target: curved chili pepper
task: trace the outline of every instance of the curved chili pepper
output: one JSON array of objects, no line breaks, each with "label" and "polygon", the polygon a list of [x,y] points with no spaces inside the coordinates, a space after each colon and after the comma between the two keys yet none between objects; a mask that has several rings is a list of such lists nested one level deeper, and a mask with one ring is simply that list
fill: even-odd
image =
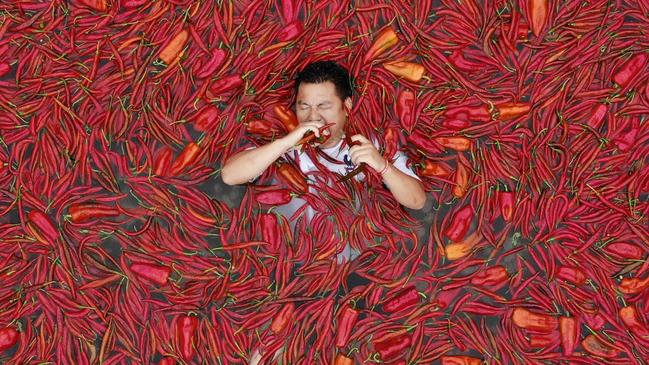
[{"label": "curved chili pepper", "polygon": [[598,356],[605,358],[614,358],[619,355],[619,351],[601,342],[595,335],[591,334],[586,337],[581,343],[582,347],[589,353],[593,355]]},{"label": "curved chili pepper", "polygon": [[415,125],[416,121],[415,117],[416,95],[412,90],[408,89],[403,89],[398,94],[396,106],[395,106],[397,115],[399,118],[400,122],[404,129],[411,133]]},{"label": "curved chili pepper", "polygon": [[177,175],[185,169],[190,166],[195,162],[202,150],[198,144],[194,142],[188,143],[183,150],[174,161],[172,165],[170,171],[171,175]]},{"label": "curved chili pepper", "polygon": [[515,325],[522,328],[544,332],[549,332],[558,328],[558,321],[556,318],[549,315],[535,313],[520,307],[514,309],[512,316],[512,320]]},{"label": "curved chili pepper", "polygon": [[386,312],[393,313],[401,311],[413,306],[419,303],[420,297],[418,292],[415,287],[408,287],[396,293],[393,297],[389,299],[383,304],[383,308]]},{"label": "curved chili pepper", "polygon": [[380,342],[374,342],[374,348],[380,355],[382,360],[385,362],[393,360],[401,356],[405,355],[405,351],[412,343],[412,338],[410,334],[404,333],[398,333],[382,339]]},{"label": "curved chili pepper", "polygon": [[304,27],[302,21],[298,20],[294,20],[282,29],[277,36],[277,39],[282,42],[293,40],[299,36],[300,34],[304,32]]},{"label": "curved chili pepper", "polygon": [[171,166],[173,157],[173,151],[170,147],[166,146],[160,150],[155,153],[155,157],[153,169],[153,174],[159,176],[164,176]]},{"label": "curved chili pepper", "polygon": [[287,131],[289,132],[293,130],[297,127],[299,123],[295,114],[292,110],[287,108],[283,104],[278,104],[273,107],[274,111],[284,126]]},{"label": "curved chili pepper", "polygon": [[352,365],[354,364],[353,359],[345,356],[341,354],[337,354],[335,359],[334,361],[334,365]]},{"label": "curved chili pepper", "polygon": [[445,355],[440,357],[441,365],[478,365],[482,364],[482,360],[477,358],[472,357],[463,355],[457,355],[453,356],[449,355]]},{"label": "curved chili pepper", "polygon": [[274,317],[270,327],[271,331],[275,333],[280,333],[286,328],[289,323],[293,318],[293,315],[295,310],[295,306],[292,301],[283,306],[279,313]]},{"label": "curved chili pepper", "polygon": [[19,333],[12,327],[6,327],[1,329],[0,330],[0,352],[4,351],[11,348],[18,342],[19,337]]},{"label": "curved chili pepper", "polygon": [[613,81],[622,88],[626,88],[638,75],[644,68],[646,64],[649,59],[649,55],[645,52],[641,52],[636,54],[629,59],[616,70],[612,78]]},{"label": "curved chili pepper", "polygon": [[495,286],[501,284],[509,279],[509,275],[505,267],[498,265],[489,268],[483,271],[476,273],[471,279],[471,284],[481,286]]},{"label": "curved chili pepper", "polygon": [[94,219],[119,216],[121,213],[119,209],[114,207],[100,204],[90,203],[76,203],[69,206],[68,210],[72,223],[79,223]]},{"label": "curved chili pepper", "polygon": [[475,214],[472,209],[470,205],[466,205],[454,213],[447,228],[445,229],[444,234],[452,241],[459,241],[463,239],[467,232],[473,219]]},{"label": "curved chili pepper", "polygon": [[558,278],[563,280],[568,281],[576,285],[582,285],[586,282],[587,278],[585,274],[580,268],[563,266],[558,269],[557,276]]},{"label": "curved chili pepper", "polygon": [[237,88],[243,85],[243,80],[240,75],[231,75],[219,79],[211,84],[205,94],[208,99],[216,99],[220,95]]},{"label": "curved chili pepper", "polygon": [[337,322],[336,339],[335,345],[338,347],[345,347],[351,335],[353,327],[356,323],[359,313],[358,311],[350,307],[346,307],[341,313],[339,317]]},{"label": "curved chili pepper", "polygon": [[439,144],[432,139],[421,131],[417,129],[406,138],[412,143],[423,152],[429,155],[442,154],[444,153],[444,151]]},{"label": "curved chili pepper", "polygon": [[176,319],[176,335],[178,339],[178,344],[181,356],[188,362],[194,357],[196,348],[196,331],[198,327],[198,317],[182,315]]},{"label": "curved chili pepper", "polygon": [[182,29],[172,38],[168,42],[160,51],[159,58],[163,61],[168,65],[175,61],[187,42],[189,38],[189,33],[187,29]]},{"label": "curved chili pepper", "polygon": [[528,9],[530,16],[529,22],[530,22],[533,34],[538,37],[541,33],[545,26],[547,20],[548,8],[547,0],[528,0]]},{"label": "curved chili pepper", "polygon": [[28,214],[29,223],[33,224],[46,241],[42,243],[48,243],[52,244],[55,240],[56,241],[59,235],[58,231],[51,221],[49,217],[44,213],[40,211],[36,210],[31,210]]},{"label": "curved chili pepper", "polygon": [[199,112],[194,121],[194,127],[196,130],[205,132],[213,130],[216,126],[216,122],[217,122],[220,111],[216,106],[212,105],[208,105]]},{"label": "curved chili pepper", "polygon": [[417,82],[421,80],[425,73],[425,68],[421,65],[416,63],[404,61],[400,61],[398,62],[391,62],[383,64],[384,68],[396,76],[400,77],[406,80],[413,82]]},{"label": "curved chili pepper", "polygon": [[374,59],[399,42],[399,38],[393,28],[389,26],[381,31],[372,44],[368,51],[363,58],[364,62],[370,61]]},{"label": "curved chili pepper", "polygon": [[197,77],[202,79],[208,77],[217,71],[225,62],[227,56],[227,52],[220,48],[214,48],[211,52],[211,56],[209,61],[205,65],[201,65],[201,71],[196,74]]},{"label": "curved chili pepper", "polygon": [[297,192],[304,193],[308,193],[308,184],[306,178],[296,167],[289,163],[280,163],[278,167],[277,166],[278,177],[284,182]]}]

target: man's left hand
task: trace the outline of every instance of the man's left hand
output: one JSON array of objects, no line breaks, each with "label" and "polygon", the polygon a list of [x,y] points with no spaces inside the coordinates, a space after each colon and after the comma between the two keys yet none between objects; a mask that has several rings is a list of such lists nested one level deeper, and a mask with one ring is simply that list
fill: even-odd
[{"label": "man's left hand", "polygon": [[351,140],[360,142],[360,145],[355,145],[351,147],[349,152],[351,160],[355,165],[359,165],[364,162],[376,171],[380,171],[386,167],[387,162],[372,143],[372,142],[362,135],[358,134],[351,137]]}]

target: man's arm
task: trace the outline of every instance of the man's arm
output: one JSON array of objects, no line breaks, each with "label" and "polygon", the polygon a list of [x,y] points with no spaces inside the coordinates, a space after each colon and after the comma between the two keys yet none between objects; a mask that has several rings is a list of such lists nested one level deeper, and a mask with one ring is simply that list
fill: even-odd
[{"label": "man's arm", "polygon": [[358,165],[364,162],[371,168],[382,173],[382,177],[385,184],[398,202],[405,207],[412,209],[421,209],[425,206],[426,200],[426,194],[420,181],[402,172],[383,158],[376,148],[368,139],[361,135],[355,135],[350,139],[361,142],[360,146],[352,146],[350,149],[350,156],[354,164]]},{"label": "man's arm", "polygon": [[313,131],[319,137],[319,129],[324,124],[320,122],[307,122],[301,124],[291,132],[285,136],[265,145],[255,148],[242,151],[229,158],[222,167],[221,176],[224,183],[228,185],[234,185],[246,183],[263,173],[268,167],[300,140],[307,131]]}]

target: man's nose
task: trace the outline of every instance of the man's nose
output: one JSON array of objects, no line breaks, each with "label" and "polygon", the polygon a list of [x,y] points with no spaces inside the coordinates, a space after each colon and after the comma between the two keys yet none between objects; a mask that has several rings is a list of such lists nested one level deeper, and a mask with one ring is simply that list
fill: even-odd
[{"label": "man's nose", "polygon": [[319,112],[317,108],[311,108],[309,114],[308,120],[311,121],[319,121],[321,118]]}]

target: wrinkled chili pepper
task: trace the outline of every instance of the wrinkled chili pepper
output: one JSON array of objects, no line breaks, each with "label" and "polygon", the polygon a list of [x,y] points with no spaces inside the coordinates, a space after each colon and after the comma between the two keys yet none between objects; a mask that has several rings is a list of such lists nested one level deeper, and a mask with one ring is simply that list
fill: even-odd
[{"label": "wrinkled chili pepper", "polygon": [[397,98],[396,109],[396,113],[401,123],[402,127],[410,133],[414,127],[416,122],[415,117],[416,95],[412,90],[408,89],[402,89],[399,93]]},{"label": "wrinkled chili pepper", "polygon": [[102,11],[103,12],[107,10],[108,9],[107,4],[105,0],[79,0],[77,1],[85,5],[98,11]]},{"label": "wrinkled chili pepper", "polygon": [[407,139],[413,144],[428,155],[442,154],[445,152],[438,143],[433,140],[428,136],[421,131],[415,128],[414,132],[409,135]]},{"label": "wrinkled chili pepper", "polygon": [[172,38],[168,42],[160,51],[159,58],[163,61],[169,66],[178,56],[184,47],[187,42],[189,38],[189,33],[187,29],[182,29]]},{"label": "wrinkled chili pepper", "polygon": [[614,82],[622,88],[626,88],[639,74],[645,67],[649,59],[649,55],[645,52],[641,52],[634,55],[618,68],[613,75],[612,80]]},{"label": "wrinkled chili pepper", "polygon": [[489,122],[491,119],[491,115],[485,103],[480,105],[474,105],[453,107],[446,110],[444,116],[449,119],[472,120],[470,121]]},{"label": "wrinkled chili pepper", "polygon": [[211,52],[210,59],[204,66],[203,64],[200,72],[198,72],[196,76],[199,78],[206,78],[215,73],[225,62],[228,53],[224,50],[219,48],[214,48]]},{"label": "wrinkled chili pepper", "polygon": [[530,16],[529,21],[533,34],[538,37],[544,29],[547,20],[548,10],[548,5],[547,0],[528,0],[528,9]]},{"label": "wrinkled chili pepper", "polygon": [[503,121],[507,121],[525,115],[529,112],[531,108],[530,104],[526,103],[504,103],[495,105],[496,111],[497,109],[496,118]]},{"label": "wrinkled chili pepper", "polygon": [[293,315],[295,310],[295,306],[292,302],[288,302],[290,303],[285,304],[276,316],[274,317],[270,327],[271,331],[275,333],[280,333],[286,328],[289,323],[293,318]]},{"label": "wrinkled chili pepper", "polygon": [[158,363],[158,365],[176,365],[176,363],[175,359],[169,357],[161,359]]},{"label": "wrinkled chili pepper", "polygon": [[558,269],[557,275],[558,278],[563,280],[568,281],[576,285],[582,285],[586,282],[587,278],[585,273],[581,269],[574,267],[563,266]]},{"label": "wrinkled chili pepper", "polygon": [[260,218],[261,234],[262,240],[270,243],[273,251],[278,251],[281,244],[281,231],[278,220],[276,215],[272,213],[263,213],[258,216],[259,220]]},{"label": "wrinkled chili pepper", "polygon": [[463,239],[467,232],[470,226],[475,214],[472,209],[470,205],[466,205],[454,213],[450,220],[450,222],[444,232],[445,236],[447,236],[450,240],[455,242]]},{"label": "wrinkled chili pepper", "polygon": [[288,185],[294,190],[301,193],[305,193],[308,192],[308,185],[305,177],[296,167],[289,163],[280,163],[277,168],[278,176],[282,181]]},{"label": "wrinkled chili pepper", "polygon": [[591,334],[586,337],[581,343],[582,347],[589,353],[593,355],[598,356],[605,358],[614,358],[619,355],[619,351],[615,349],[608,346],[600,341],[595,335]]},{"label": "wrinkled chili pepper", "polygon": [[353,359],[345,356],[341,354],[337,354],[335,359],[334,361],[334,365],[352,365],[354,364]]},{"label": "wrinkled chili pepper", "polygon": [[170,175],[177,175],[190,166],[195,162],[202,151],[201,147],[195,142],[189,142],[183,150],[174,161],[171,166]]},{"label": "wrinkled chili pepper", "polygon": [[556,318],[549,315],[541,314],[532,312],[524,308],[516,307],[512,313],[512,320],[516,326],[527,329],[543,332],[549,332],[558,328],[558,321]]},{"label": "wrinkled chili pepper", "polygon": [[198,317],[194,316],[180,315],[176,320],[176,336],[177,336],[180,353],[184,360],[189,362],[194,357],[196,348],[196,331],[198,327]]},{"label": "wrinkled chili pepper", "polygon": [[14,346],[18,341],[19,337],[19,333],[12,327],[5,327],[0,330],[0,352],[7,350]]},{"label": "wrinkled chili pepper", "polygon": [[384,68],[396,76],[400,77],[411,82],[417,82],[421,80],[425,73],[425,68],[421,65],[416,63],[404,61],[397,62],[391,62],[383,64]]},{"label": "wrinkled chili pepper", "polygon": [[448,177],[451,173],[451,169],[449,165],[443,162],[435,162],[427,158],[424,162],[424,166],[420,170],[420,175],[430,177]]},{"label": "wrinkled chili pepper", "polygon": [[619,289],[621,293],[628,294],[635,294],[643,291],[649,288],[649,276],[643,280],[638,278],[624,278],[619,285]]},{"label": "wrinkled chili pepper", "polygon": [[443,355],[440,359],[442,365],[478,365],[482,364],[482,360],[477,358],[463,355],[457,355],[453,356],[449,355]]},{"label": "wrinkled chili pepper", "polygon": [[285,42],[286,41],[293,40],[298,37],[302,32],[303,34],[304,28],[303,23],[299,20],[294,20],[294,21],[285,26],[279,33],[277,37],[279,41]]},{"label": "wrinkled chili pepper", "polygon": [[336,335],[336,340],[335,345],[338,347],[344,347],[346,346],[358,317],[359,313],[360,312],[350,307],[345,307],[341,313],[338,318],[337,324]]},{"label": "wrinkled chili pepper", "polygon": [[561,337],[562,346],[564,355],[569,356],[574,352],[578,343],[580,337],[579,324],[576,318],[572,317],[566,317],[562,316],[559,320],[559,326]]},{"label": "wrinkled chili pepper", "polygon": [[159,285],[165,285],[168,281],[168,279],[171,273],[171,268],[164,266],[146,263],[139,262],[137,263],[132,263],[129,268],[135,273],[144,278]]},{"label": "wrinkled chili pepper", "polygon": [[89,220],[94,219],[119,216],[121,213],[117,208],[110,206],[100,204],[90,203],[76,203],[69,206],[68,211],[70,215],[71,221],[74,223],[81,223]]},{"label": "wrinkled chili pepper", "polygon": [[498,265],[489,268],[483,271],[476,273],[471,279],[471,284],[481,286],[495,286],[501,284],[509,279],[509,275],[505,267]]},{"label": "wrinkled chili pepper", "polygon": [[219,96],[232,90],[238,88],[243,85],[243,80],[240,75],[231,75],[229,76],[223,77],[214,82],[210,85],[208,90],[206,91],[205,96],[210,100],[215,99]]},{"label": "wrinkled chili pepper", "polygon": [[44,213],[37,210],[33,210],[28,213],[28,225],[32,225],[35,227],[35,231],[41,236],[45,244],[49,243],[53,244],[56,239],[58,238],[59,234],[56,228],[52,223],[49,217]]},{"label": "wrinkled chili pepper", "polygon": [[420,297],[418,292],[415,287],[408,287],[398,292],[391,298],[386,301],[383,305],[383,310],[387,312],[392,313],[398,312],[409,308],[419,303]]},{"label": "wrinkled chili pepper", "polygon": [[219,109],[213,105],[209,105],[202,109],[196,117],[194,122],[194,126],[196,130],[201,131],[208,132],[212,130],[216,127],[216,123],[218,119]]},{"label": "wrinkled chili pepper", "polygon": [[170,147],[166,146],[160,150],[155,153],[155,157],[153,169],[153,174],[159,176],[164,176],[168,172],[171,167],[172,162],[173,158],[173,151]]},{"label": "wrinkled chili pepper", "polygon": [[460,136],[453,136],[449,137],[436,137],[434,140],[442,146],[446,148],[452,149],[456,151],[466,151],[470,149],[472,144],[471,140],[468,138]]},{"label": "wrinkled chili pepper", "polygon": [[284,126],[287,131],[289,132],[295,129],[299,125],[297,118],[295,114],[292,110],[287,108],[284,105],[278,104],[273,107],[275,113]]},{"label": "wrinkled chili pepper", "polygon": [[374,342],[374,348],[380,355],[381,359],[385,362],[393,360],[404,355],[405,355],[405,350],[411,346],[412,342],[412,336],[407,333],[395,333],[377,342]]},{"label": "wrinkled chili pepper", "polygon": [[637,245],[632,243],[624,242],[615,242],[609,244],[604,247],[604,251],[609,254],[617,256],[622,258],[634,260],[640,260],[645,255],[645,251]]}]

